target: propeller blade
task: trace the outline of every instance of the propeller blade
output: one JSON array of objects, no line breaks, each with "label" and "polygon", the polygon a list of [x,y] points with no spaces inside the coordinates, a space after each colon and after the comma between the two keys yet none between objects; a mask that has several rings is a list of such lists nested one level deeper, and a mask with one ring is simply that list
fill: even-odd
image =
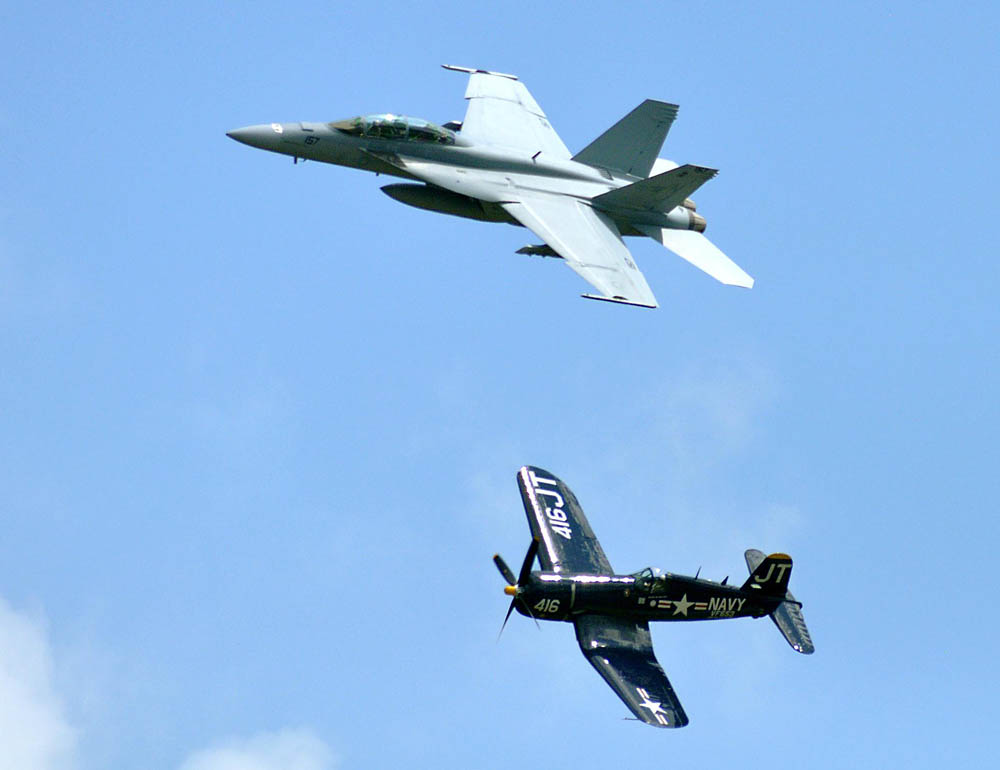
[{"label": "propeller blade", "polygon": [[506,581],[508,585],[515,585],[516,583],[514,575],[506,563],[499,554],[494,554],[493,560],[497,568]]},{"label": "propeller blade", "polygon": [[538,550],[539,542],[537,538],[533,538],[530,545],[524,561],[521,568],[517,581],[517,586],[522,586],[528,583],[532,566]]},{"label": "propeller blade", "polygon": [[497,640],[498,642],[512,613],[514,609],[515,605],[517,601],[516,595],[512,600],[509,607],[502,625],[500,630],[498,634]]},{"label": "propeller blade", "polygon": [[514,595],[511,602],[497,638],[498,642],[518,600],[540,630],[538,622],[531,610],[530,606],[519,596],[521,588],[529,583],[531,570],[539,547],[539,542],[537,538],[533,538],[529,547],[516,582],[512,572],[499,554],[494,554],[494,562],[501,573],[508,582],[508,587],[505,592]]},{"label": "propeller blade", "polygon": [[[520,599],[522,605],[525,609],[528,615],[533,621],[539,631],[541,630],[540,624],[539,624],[537,619],[532,612],[530,607],[527,602],[522,599]],[[519,596],[515,598],[520,598]]]}]

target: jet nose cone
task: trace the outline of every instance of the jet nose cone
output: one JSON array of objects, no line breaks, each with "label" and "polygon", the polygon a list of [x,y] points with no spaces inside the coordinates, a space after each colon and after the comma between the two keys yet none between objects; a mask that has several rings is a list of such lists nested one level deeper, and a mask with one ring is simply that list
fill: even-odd
[{"label": "jet nose cone", "polygon": [[254,125],[235,129],[227,132],[227,136],[239,142],[256,148],[269,149],[273,146],[280,137],[280,132],[277,132],[272,125]]}]

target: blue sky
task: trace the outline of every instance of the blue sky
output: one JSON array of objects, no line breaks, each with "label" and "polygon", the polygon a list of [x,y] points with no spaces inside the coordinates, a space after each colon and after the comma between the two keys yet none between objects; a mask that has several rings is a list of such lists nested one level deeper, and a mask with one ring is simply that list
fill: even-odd
[{"label": "blue sky", "polygon": [[[432,4],[44,3],[5,10],[0,28],[0,325],[0,768],[329,768],[553,766],[735,766],[752,750],[777,767],[986,766],[996,681],[991,563],[998,543],[998,275],[995,243],[998,12],[993,4],[714,4],[506,4],[493,10],[447,1]],[[751,292],[720,286],[650,241],[629,242],[662,307],[651,312],[579,300],[587,285],[558,262],[513,254],[533,237],[524,230],[427,214],[387,199],[373,175],[256,152],[225,138],[226,129],[273,120],[328,120],[387,110],[441,122],[463,116],[465,77],[439,69],[444,62],[518,73],[574,152],[647,97],[681,104],[662,156],[722,169],[696,196],[712,239],[758,280]],[[492,552],[518,563],[529,538],[513,475],[526,462],[553,470],[574,488],[617,570],[655,566],[743,580],[743,549],[788,550],[796,560],[792,582],[818,647],[812,658],[794,655],[767,621],[655,626],[656,650],[692,720],[684,731],[657,731],[635,724],[578,652],[570,625],[511,621],[499,645],[494,640],[506,606]]]}]

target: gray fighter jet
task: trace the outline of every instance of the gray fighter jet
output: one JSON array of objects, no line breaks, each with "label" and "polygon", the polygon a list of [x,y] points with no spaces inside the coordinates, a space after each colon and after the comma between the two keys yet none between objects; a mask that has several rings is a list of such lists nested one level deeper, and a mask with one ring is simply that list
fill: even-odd
[{"label": "gray fighter jet", "polygon": [[517,253],[558,257],[600,292],[583,297],[646,307],[657,307],[656,300],[621,236],[649,236],[724,284],[751,288],[754,280],[703,235],[706,225],[689,196],[718,171],[695,165],[679,165],[657,156],[678,111],[677,105],[647,99],[577,154],[569,152],[526,87],[514,76],[444,64],[444,68],[470,74],[465,97],[469,102],[464,121],[439,124],[393,114],[367,115],[329,123],[271,123],[228,131],[229,137],[251,146],[291,156],[357,168],[412,180],[383,187],[384,193],[408,205],[467,218],[525,226],[545,242],[523,247]]}]

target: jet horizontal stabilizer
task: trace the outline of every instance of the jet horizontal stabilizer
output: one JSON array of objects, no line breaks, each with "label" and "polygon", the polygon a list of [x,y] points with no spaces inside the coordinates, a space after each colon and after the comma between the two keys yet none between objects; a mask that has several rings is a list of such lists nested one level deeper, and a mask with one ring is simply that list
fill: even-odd
[{"label": "jet horizontal stabilizer", "polygon": [[635,224],[635,228],[644,234],[656,240],[682,258],[724,284],[746,288],[752,288],[755,280],[735,263],[703,234],[692,230],[680,230]]},{"label": "jet horizontal stabilizer", "polygon": [[717,175],[718,170],[687,164],[677,168],[594,197],[591,203],[605,210],[639,210],[661,212],[668,212],[680,205],[696,190],[707,181]]}]

